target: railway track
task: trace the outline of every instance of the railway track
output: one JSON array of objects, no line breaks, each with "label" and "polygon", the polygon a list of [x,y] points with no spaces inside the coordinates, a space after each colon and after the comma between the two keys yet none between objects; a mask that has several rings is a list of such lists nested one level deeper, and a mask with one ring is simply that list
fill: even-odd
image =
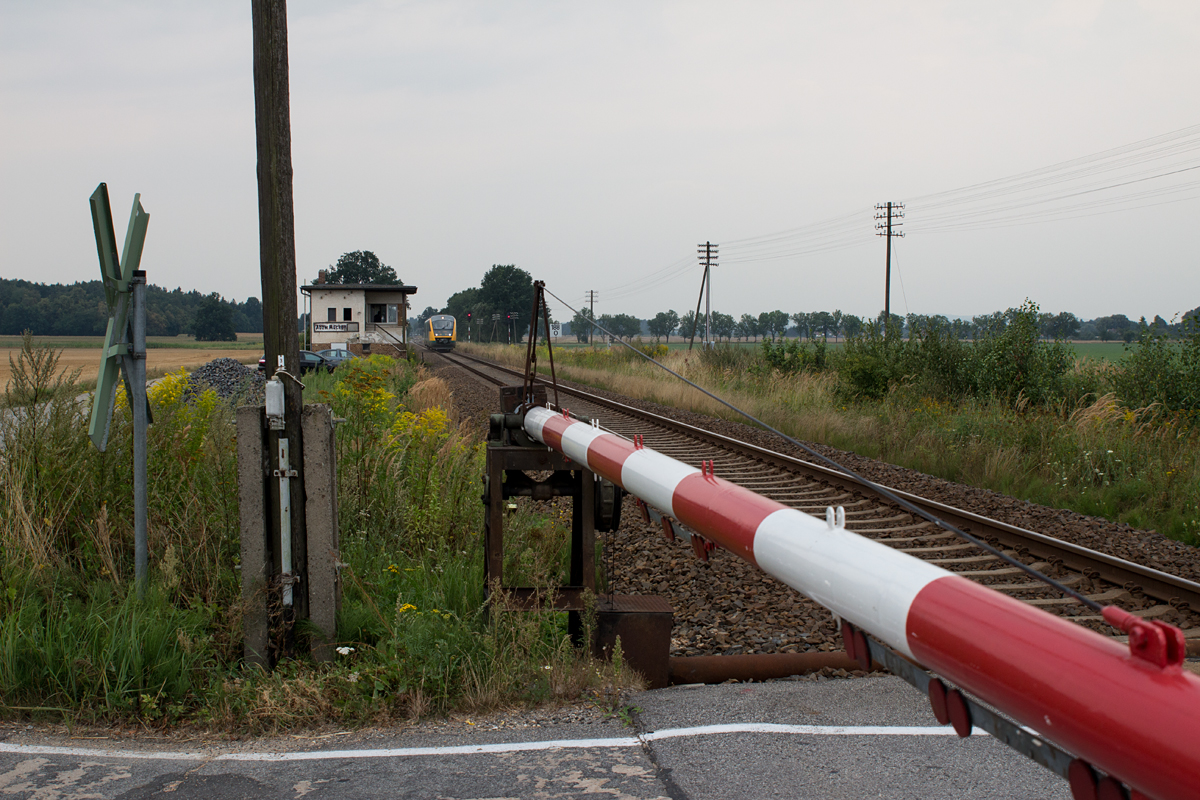
[{"label": "railway track", "polygon": [[[1109,636],[1114,631],[1094,612],[982,549],[907,512],[844,473],[693,426],[575,388],[559,385],[561,403],[574,415],[596,419],[607,430],[630,439],[639,434],[648,447],[699,468],[701,461],[713,461],[718,475],[790,507],[821,517],[829,506],[845,508],[846,528]],[[897,491],[904,499],[1005,551],[1011,556],[1103,604],[1115,603],[1139,616],[1168,622],[1184,629],[1190,656],[1200,655],[1200,584],[1133,562],[928,499]],[[437,354],[450,363],[493,385],[509,385],[521,377],[521,373],[463,354]]]}]

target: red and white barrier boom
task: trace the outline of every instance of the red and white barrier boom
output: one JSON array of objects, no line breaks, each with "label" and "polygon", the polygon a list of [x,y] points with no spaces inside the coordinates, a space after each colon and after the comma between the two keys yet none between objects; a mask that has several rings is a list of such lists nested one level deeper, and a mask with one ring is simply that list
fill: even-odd
[{"label": "red and white barrier boom", "polygon": [[[1200,797],[1200,679],[1181,669],[1184,641],[1176,628],[1140,619],[1109,606],[1104,618],[1130,632],[1132,650],[1094,632],[845,529],[842,513],[822,521],[716,477],[710,464],[702,471],[585,423],[544,408],[532,408],[524,418],[525,431],[536,440],[578,462],[691,529],[822,604],[839,617],[860,628],[1078,757],[1069,776],[1076,797],[1095,796],[1097,778],[1088,763],[1111,777],[1100,780],[1100,797],[1121,789],[1118,780],[1146,797],[1167,800]],[[936,681],[931,699],[945,689]]]}]

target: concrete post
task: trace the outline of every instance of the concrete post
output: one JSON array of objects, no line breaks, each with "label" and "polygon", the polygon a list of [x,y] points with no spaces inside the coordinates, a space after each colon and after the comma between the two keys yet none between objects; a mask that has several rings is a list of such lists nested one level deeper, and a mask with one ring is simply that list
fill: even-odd
[{"label": "concrete post", "polygon": [[[293,572],[307,577],[293,588],[297,601],[302,594],[307,601],[308,617],[322,635],[314,638],[311,651],[315,660],[332,660],[340,598],[340,551],[338,527],[336,453],[333,416],[327,404],[306,405],[302,417],[304,460],[309,465],[304,500],[309,536],[306,564],[293,563]],[[242,588],[245,663],[267,668],[271,667],[269,592],[271,580],[277,573],[269,535],[270,502],[274,468],[263,406],[248,406],[237,410],[237,435]]]},{"label": "concrete post", "polygon": [[327,404],[309,404],[304,407],[302,422],[304,461],[306,466],[305,497],[308,543],[308,604],[310,621],[325,635],[323,639],[313,638],[312,655],[318,661],[332,660],[336,634],[337,613],[340,608],[340,556],[337,499],[336,447],[332,412]]}]

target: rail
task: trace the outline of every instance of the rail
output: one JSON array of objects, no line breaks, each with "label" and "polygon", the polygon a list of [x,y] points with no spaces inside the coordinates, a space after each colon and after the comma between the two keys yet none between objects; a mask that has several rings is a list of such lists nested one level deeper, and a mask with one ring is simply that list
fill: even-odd
[{"label": "rail", "polygon": [[[893,493],[958,526],[965,526],[984,538],[991,539],[1047,562],[1058,562],[1077,571],[1093,574],[1119,587],[1137,587],[1147,595],[1173,606],[1187,605],[1192,611],[1200,612],[1200,584],[1159,570],[955,507],[886,486]],[[559,392],[620,413],[650,421],[656,426],[747,454],[778,467],[819,479],[833,486],[856,492],[875,495],[874,491],[845,474],[823,466],[640,409],[560,383]],[[515,377],[520,376],[520,372],[460,353],[455,353],[451,361],[476,375],[499,384],[504,382],[461,361],[469,361]]]}]

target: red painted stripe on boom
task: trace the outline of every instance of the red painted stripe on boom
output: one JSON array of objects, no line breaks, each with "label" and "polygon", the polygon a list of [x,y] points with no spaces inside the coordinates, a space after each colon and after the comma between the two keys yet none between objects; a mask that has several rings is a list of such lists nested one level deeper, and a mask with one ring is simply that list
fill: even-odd
[{"label": "red painted stripe on boom", "polygon": [[577,424],[575,420],[567,419],[560,416],[555,416],[544,423],[542,430],[542,437],[544,444],[558,451],[562,451],[562,436],[566,429],[573,424]]},{"label": "red painted stripe on boom", "polygon": [[762,521],[769,515],[786,507],[776,502],[717,477],[693,474],[680,481],[675,490],[672,500],[676,515],[681,522],[708,537],[736,555],[757,566],[753,547],[755,534]]},{"label": "red painted stripe on boom", "polygon": [[1161,669],[1131,656],[1127,647],[1102,638],[1088,630],[961,577],[948,576],[929,583],[913,600],[907,619],[909,645],[921,663],[1051,739],[1066,750],[1096,760],[1107,771],[1153,797],[1194,797],[1200,780],[1196,770],[1200,723],[1195,714],[1198,679],[1178,668]]},{"label": "red painted stripe on boom", "polygon": [[601,434],[588,446],[588,464],[591,469],[612,481],[619,484],[621,475],[621,469],[624,462],[634,451],[632,443],[613,434]]}]

